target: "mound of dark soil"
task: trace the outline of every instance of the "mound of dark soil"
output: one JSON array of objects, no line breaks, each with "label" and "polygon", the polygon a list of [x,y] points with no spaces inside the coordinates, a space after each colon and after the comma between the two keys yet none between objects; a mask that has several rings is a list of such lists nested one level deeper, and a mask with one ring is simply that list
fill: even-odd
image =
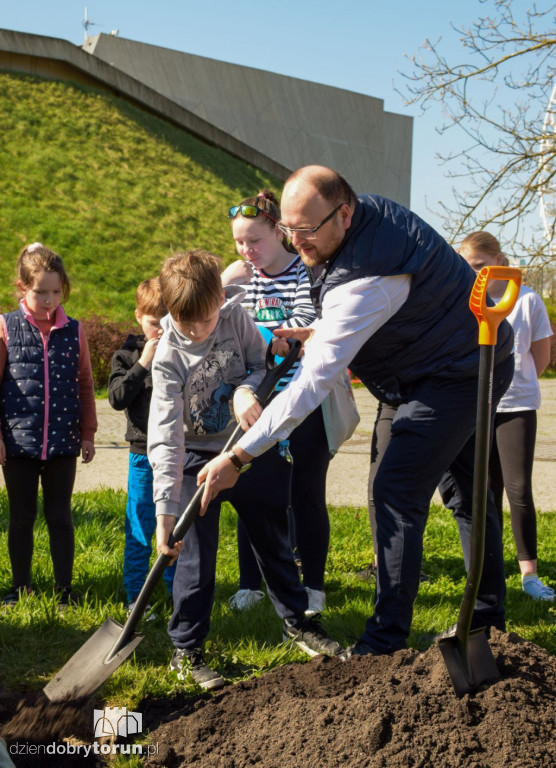
[{"label": "mound of dark soil", "polygon": [[[437,646],[423,653],[411,649],[388,656],[355,658],[347,663],[321,657],[305,664],[291,664],[254,679],[228,687],[218,694],[144,701],[136,708],[142,713],[144,730],[150,730],[150,757],[144,757],[147,768],[174,768],[193,765],[197,768],[306,768],[313,765],[322,768],[477,768],[550,768],[556,765],[556,657],[515,635],[493,631],[490,644],[501,674],[500,680],[458,700]],[[0,733],[6,740],[17,768],[51,766],[61,767],[103,765],[101,754],[38,754],[14,755],[13,745],[92,744],[92,711],[103,707],[91,699],[68,706],[49,703],[41,693],[24,698],[0,691]]]},{"label": "mound of dark soil", "polygon": [[[11,759],[17,768],[41,768],[45,767],[70,768],[77,766],[88,768],[102,765],[99,755],[95,754],[92,748],[93,726],[93,712],[96,707],[102,709],[102,704],[90,698],[69,704],[53,704],[41,693],[31,693],[24,697],[4,690],[0,690],[0,734],[6,741]],[[77,745],[87,745],[86,751],[81,747],[79,753]]]},{"label": "mound of dark soil", "polygon": [[149,766],[212,768],[243,768],[254,765],[264,768],[340,768],[408,768],[543,768],[556,765],[556,657],[515,635],[493,632],[490,642],[502,679],[478,692],[456,699],[444,662],[436,645],[424,653],[408,649],[389,656],[356,658],[346,663],[322,657],[305,664],[289,664],[261,677],[226,688],[220,694],[195,700],[142,702],[143,718],[151,730],[150,741],[159,751],[145,762]]}]

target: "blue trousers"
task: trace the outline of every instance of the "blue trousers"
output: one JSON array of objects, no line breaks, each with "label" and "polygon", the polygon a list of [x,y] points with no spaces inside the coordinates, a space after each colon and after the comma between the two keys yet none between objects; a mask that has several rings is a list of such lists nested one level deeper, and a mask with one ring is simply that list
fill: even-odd
[{"label": "blue trousers", "polygon": [[[125,523],[125,536],[123,580],[128,602],[134,601],[140,593],[148,573],[152,546],[152,539],[156,526],[155,505],[153,501],[153,472],[146,455],[129,453],[128,490]],[[164,580],[171,595],[175,569],[175,564],[165,569]]]},{"label": "blue trousers", "polygon": [[[443,495],[444,502],[452,511],[458,525],[466,568],[469,564],[475,431],[478,378],[455,380],[428,378],[415,384],[411,400],[399,406],[392,422],[391,438],[375,477],[373,490],[376,509],[378,570],[374,614],[367,621],[361,640],[383,654],[404,648],[410,629],[414,602],[419,586],[424,532],[430,501],[437,485]],[[492,493],[488,493],[485,557],[472,626],[492,626],[505,630],[504,606],[505,584],[501,531]],[[497,403],[509,385],[513,374],[513,355],[494,368],[492,402],[493,417]]]},{"label": "blue trousers", "polygon": [[[178,557],[173,589],[174,611],[169,623],[169,633],[175,647],[189,649],[201,646],[210,629],[210,618],[214,597],[219,528],[220,506],[223,501],[228,501],[233,505],[246,528],[271,599],[279,617],[300,619],[307,608],[307,595],[300,583],[289,540],[287,516],[287,504],[291,471],[289,463],[280,456],[276,446],[254,460],[251,469],[240,476],[235,486],[223,492],[209,504],[206,514],[195,519],[184,538],[182,551]],[[188,451],[186,455],[180,506],[183,511],[197,489],[196,480],[197,472],[215,455]]]}]

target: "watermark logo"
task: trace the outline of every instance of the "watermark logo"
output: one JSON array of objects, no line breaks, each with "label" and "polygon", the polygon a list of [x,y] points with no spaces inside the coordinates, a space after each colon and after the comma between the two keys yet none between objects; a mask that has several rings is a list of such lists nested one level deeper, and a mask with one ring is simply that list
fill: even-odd
[{"label": "watermark logo", "polygon": [[107,707],[102,710],[93,710],[94,734],[95,738],[106,737],[114,737],[121,736],[126,737],[129,735],[141,733],[142,729],[142,714],[137,712],[128,711],[126,707]]},{"label": "watermark logo", "polygon": [[[107,707],[102,710],[93,710],[93,723],[95,740],[92,744],[74,743],[68,740],[60,743],[38,744],[23,742],[11,743],[9,747],[9,755],[75,755],[84,756],[88,758],[90,754],[101,755],[149,755],[158,754],[158,744],[116,743],[115,738],[134,735],[142,732],[142,713],[128,711],[126,707]],[[96,739],[108,739],[101,743]]]}]

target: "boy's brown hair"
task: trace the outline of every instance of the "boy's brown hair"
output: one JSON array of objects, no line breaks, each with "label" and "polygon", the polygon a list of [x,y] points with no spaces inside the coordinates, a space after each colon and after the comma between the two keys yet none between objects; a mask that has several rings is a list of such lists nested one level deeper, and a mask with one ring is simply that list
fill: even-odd
[{"label": "boy's brown hair", "polygon": [[179,252],[166,259],[163,264],[160,276],[160,285],[163,299],[166,307],[172,318],[180,322],[203,320],[209,316],[221,302],[223,288],[220,274],[221,268],[221,263],[218,257],[206,251],[200,250],[193,250],[185,252]]},{"label": "boy's brown hair", "polygon": [[146,279],[138,286],[136,294],[136,310],[142,314],[159,318],[163,317],[167,312],[162,296],[159,277]]}]

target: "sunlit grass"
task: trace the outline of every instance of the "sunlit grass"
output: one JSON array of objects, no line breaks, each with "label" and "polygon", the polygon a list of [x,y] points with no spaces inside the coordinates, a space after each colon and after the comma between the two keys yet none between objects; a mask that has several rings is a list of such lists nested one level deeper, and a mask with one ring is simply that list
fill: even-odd
[{"label": "sunlit grass", "polygon": [[3,271],[0,283],[0,308],[4,311],[14,306],[15,259],[23,244],[41,240],[64,258],[73,288],[66,309],[79,320],[94,313],[115,321],[130,321],[135,305],[135,291],[139,282],[158,273],[161,262],[173,249],[204,248],[222,256],[226,264],[235,253],[226,212],[231,204],[258,192],[263,185],[279,189],[278,180],[111,94],[88,87],[0,71],[0,120],[2,127],[2,183],[0,187],[0,263]]},{"label": "sunlit grass", "polygon": [[[119,491],[103,490],[75,494],[73,507],[76,532],[75,587],[84,595],[81,604],[60,614],[52,592],[52,571],[46,528],[40,515],[36,525],[33,570],[34,594],[21,600],[14,609],[0,609],[0,669],[2,685],[15,690],[42,688],[87,639],[108,617],[125,622],[125,607],[121,576],[124,536],[125,493]],[[306,660],[302,652],[281,643],[281,624],[267,596],[251,610],[240,614],[231,610],[227,601],[237,588],[238,573],[234,510],[225,504],[221,521],[221,538],[217,568],[217,584],[211,631],[206,644],[206,655],[214,666],[230,681],[239,681],[262,673],[287,662]],[[328,607],[323,620],[330,634],[345,645],[359,636],[368,615],[372,612],[373,586],[354,575],[373,558],[367,510],[349,507],[330,508],[331,540],[326,579]],[[423,648],[423,637],[455,623],[466,577],[456,527],[447,511],[433,506],[426,531],[423,569],[433,580],[420,586],[409,645]],[[178,692],[199,692],[193,684],[178,682],[167,670],[172,649],[166,629],[171,609],[164,585],[160,583],[153,598],[156,620],[142,623],[141,630],[145,636],[133,656],[116,670],[99,691],[105,701],[135,708],[145,696],[169,696]],[[504,537],[508,593],[507,606],[508,628],[556,654],[556,611],[552,604],[532,601],[521,590],[511,530],[507,520]],[[556,513],[539,515],[539,560],[542,574],[552,586],[556,584],[556,537],[552,536]],[[5,593],[11,585],[9,561],[7,553],[7,496],[3,489],[0,493],[0,589]]]}]

